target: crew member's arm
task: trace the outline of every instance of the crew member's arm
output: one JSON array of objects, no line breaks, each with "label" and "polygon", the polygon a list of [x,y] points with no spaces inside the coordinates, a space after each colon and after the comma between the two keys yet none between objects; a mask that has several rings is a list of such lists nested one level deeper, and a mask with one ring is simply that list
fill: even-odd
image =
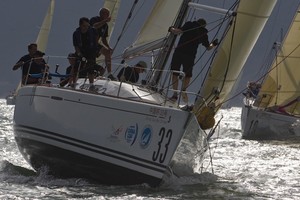
[{"label": "crew member's arm", "polygon": [[20,68],[24,63],[24,61],[20,61],[18,62],[13,66],[13,70],[16,70]]}]

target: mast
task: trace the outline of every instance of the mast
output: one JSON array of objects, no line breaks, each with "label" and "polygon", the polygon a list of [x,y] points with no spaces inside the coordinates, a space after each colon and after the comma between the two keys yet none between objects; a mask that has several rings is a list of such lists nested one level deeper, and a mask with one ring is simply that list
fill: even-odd
[{"label": "mast", "polygon": [[[151,74],[149,79],[148,82],[152,86],[157,86],[162,74],[162,70],[165,68],[166,62],[167,62],[177,37],[177,35],[173,34],[169,34],[169,35],[165,42],[164,47],[165,48],[160,49],[158,56],[155,61],[153,69],[154,68],[155,69],[152,74]],[[188,3],[192,0],[184,0],[182,4],[177,17],[175,21],[173,26],[176,27],[180,27],[182,24],[184,20],[188,10]]]}]

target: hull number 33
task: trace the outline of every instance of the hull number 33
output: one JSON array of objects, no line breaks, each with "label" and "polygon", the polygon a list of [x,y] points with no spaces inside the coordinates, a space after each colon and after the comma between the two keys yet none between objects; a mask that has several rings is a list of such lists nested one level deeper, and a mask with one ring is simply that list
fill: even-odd
[{"label": "hull number 33", "polygon": [[163,163],[165,160],[171,140],[172,136],[172,130],[170,129],[166,131],[166,130],[163,126],[160,130],[159,135],[160,139],[158,143],[157,144],[157,150],[153,152],[152,160],[156,162],[156,161],[160,161],[158,162]]}]

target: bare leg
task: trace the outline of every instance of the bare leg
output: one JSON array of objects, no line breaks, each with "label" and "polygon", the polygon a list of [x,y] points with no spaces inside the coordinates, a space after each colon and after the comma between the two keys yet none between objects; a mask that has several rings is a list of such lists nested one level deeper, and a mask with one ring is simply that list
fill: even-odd
[{"label": "bare leg", "polygon": [[111,62],[111,54],[110,50],[109,50],[104,47],[102,47],[101,50],[101,54],[103,54],[105,58],[105,62],[107,69],[108,74],[110,74],[112,69]]},{"label": "bare leg", "polygon": [[189,85],[191,77],[185,77],[183,83],[183,88],[182,95],[181,95],[184,102],[187,103],[188,101],[188,97],[185,91],[186,91],[186,90]]},{"label": "bare leg", "polygon": [[88,73],[89,83],[92,84],[94,83],[94,74],[92,73]]},{"label": "bare leg", "polygon": [[191,77],[186,77],[184,78],[183,87],[184,92],[185,91],[189,85]]},{"label": "bare leg", "polygon": [[173,96],[177,96],[178,84],[178,76],[173,74],[172,76],[172,80],[173,92]]}]

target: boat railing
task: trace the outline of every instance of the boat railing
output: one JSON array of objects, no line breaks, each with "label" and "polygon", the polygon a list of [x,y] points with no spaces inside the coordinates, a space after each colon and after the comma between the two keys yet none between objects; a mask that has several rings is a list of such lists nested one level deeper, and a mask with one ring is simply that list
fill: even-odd
[{"label": "boat railing", "polygon": [[[85,92],[89,92],[86,87],[77,88],[67,82],[66,81],[63,85],[62,82],[67,79],[70,78],[70,74],[66,74],[66,69],[69,65],[67,56],[44,56],[43,58],[45,65],[46,63],[47,68],[39,73],[34,74],[32,73],[27,73],[26,77],[23,77],[22,86],[30,84],[41,85],[45,85],[55,87],[60,87],[68,89],[79,90],[84,90]],[[179,104],[182,98],[181,97],[183,92],[183,85],[178,83],[179,89],[175,90],[173,89],[173,85],[171,77],[174,72],[179,74],[180,79],[184,82],[185,77],[185,73],[181,71],[165,70],[160,70],[165,78],[161,80],[160,87],[153,88],[146,80],[142,80],[137,83],[132,83],[126,82],[127,84],[131,84],[137,87],[142,90],[151,90],[159,93],[165,98],[165,103],[170,100],[170,95],[171,97],[173,92],[178,92],[178,98],[176,102]],[[117,72],[113,75],[116,77],[117,73],[122,68],[128,66],[127,64],[112,63]],[[103,72],[99,73],[95,73],[98,75],[94,79],[104,79],[108,81],[112,81],[107,77],[103,76]],[[198,94],[192,91],[184,91],[188,95],[194,98],[199,98]],[[119,80],[119,85],[118,92],[116,96],[119,98],[122,85],[125,81]],[[76,75],[76,81],[79,77],[80,66],[86,62],[85,60],[80,60],[79,69]],[[32,66],[34,59],[32,59],[29,65],[29,72]],[[33,83],[28,82],[30,81],[28,80],[33,78],[37,80],[37,81]],[[154,71],[152,68],[148,73],[150,73]],[[89,78],[85,77],[86,81]],[[39,57],[35,59],[40,59]]]}]

